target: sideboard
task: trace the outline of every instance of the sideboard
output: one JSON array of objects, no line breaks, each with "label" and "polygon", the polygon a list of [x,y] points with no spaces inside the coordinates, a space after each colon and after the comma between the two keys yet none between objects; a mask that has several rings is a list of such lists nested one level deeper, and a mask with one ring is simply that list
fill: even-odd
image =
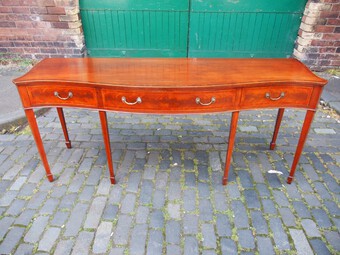
[{"label": "sideboard", "polygon": [[226,157],[226,161],[222,181],[223,185],[227,184],[228,176],[236,134],[239,112],[245,110],[272,108],[278,108],[278,113],[270,148],[274,149],[285,108],[301,108],[307,110],[287,182],[291,183],[309,131],[323,88],[327,81],[314,75],[304,64],[294,59],[221,59],[171,58],[74,58],[67,59],[59,58],[43,59],[27,73],[13,81],[16,85],[49,182],[54,180],[51,172],[33,109],[37,107],[56,107],[66,142],[67,148],[71,148],[71,142],[69,138],[63,111],[63,107],[72,107],[98,110],[101,124],[111,182],[113,185],[116,181],[113,166],[106,111],[161,114],[197,114],[227,112],[232,114]]}]

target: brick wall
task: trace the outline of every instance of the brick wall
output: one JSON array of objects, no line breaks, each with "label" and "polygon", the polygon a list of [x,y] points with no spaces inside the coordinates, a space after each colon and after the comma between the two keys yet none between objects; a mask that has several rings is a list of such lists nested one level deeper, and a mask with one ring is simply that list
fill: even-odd
[{"label": "brick wall", "polygon": [[78,0],[0,0],[0,54],[6,57],[19,56],[23,58],[39,59],[47,57],[70,57],[83,55],[84,43],[83,35],[79,12]]},{"label": "brick wall", "polygon": [[308,0],[300,28],[294,53],[294,55],[308,65],[311,69],[319,71],[331,68],[340,68],[340,0]]}]

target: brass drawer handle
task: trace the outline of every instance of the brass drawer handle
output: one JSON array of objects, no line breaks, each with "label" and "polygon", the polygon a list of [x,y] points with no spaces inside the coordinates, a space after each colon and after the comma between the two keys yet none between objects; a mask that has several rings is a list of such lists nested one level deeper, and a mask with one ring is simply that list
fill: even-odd
[{"label": "brass drawer handle", "polygon": [[60,99],[63,100],[67,100],[73,97],[73,93],[72,92],[68,92],[68,96],[66,97],[61,97],[57,91],[54,92],[54,96],[55,96]]},{"label": "brass drawer handle", "polygon": [[280,96],[275,98],[273,98],[271,97],[269,92],[268,91],[265,95],[266,98],[272,100],[272,101],[276,101],[284,97],[285,96],[285,92],[281,92]]},{"label": "brass drawer handle", "polygon": [[196,104],[199,104],[203,106],[208,106],[214,103],[215,103],[216,99],[215,97],[212,97],[210,102],[208,103],[202,103],[200,98],[198,96],[196,99]]},{"label": "brass drawer handle", "polygon": [[139,97],[137,97],[136,101],[131,103],[129,102],[127,102],[126,97],[123,96],[122,98],[122,102],[128,105],[134,105],[138,103],[140,103],[138,104],[142,103],[142,99]]}]

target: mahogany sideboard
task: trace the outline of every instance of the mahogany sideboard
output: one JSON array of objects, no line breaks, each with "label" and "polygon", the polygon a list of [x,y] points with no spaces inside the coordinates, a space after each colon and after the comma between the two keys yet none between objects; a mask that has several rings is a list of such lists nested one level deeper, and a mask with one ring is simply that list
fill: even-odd
[{"label": "mahogany sideboard", "polygon": [[73,107],[99,110],[99,114],[106,152],[111,184],[115,184],[115,178],[112,159],[106,112],[111,111],[139,113],[166,114],[195,114],[222,112],[232,112],[225,166],[222,183],[226,185],[228,177],[238,120],[239,112],[243,110],[270,108],[279,108],[270,149],[274,149],[281,122],[285,108],[298,108],[307,109],[305,118],[287,182],[291,183],[318,104],[323,87],[327,81],[316,76],[302,63],[294,59],[212,59],[180,58],[74,58],[68,59],[58,58],[42,60],[26,74],[13,81],[16,85],[49,182],[54,180],[48,162],[34,113],[32,108],[41,107],[56,107],[60,120],[66,142],[67,149],[71,147],[62,107]]}]

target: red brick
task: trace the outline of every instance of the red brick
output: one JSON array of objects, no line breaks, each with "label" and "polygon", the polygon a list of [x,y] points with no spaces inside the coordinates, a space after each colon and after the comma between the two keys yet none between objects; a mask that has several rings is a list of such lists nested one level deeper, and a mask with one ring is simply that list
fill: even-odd
[{"label": "red brick", "polygon": [[14,47],[14,43],[13,42],[5,41],[0,41],[0,47]]},{"label": "red brick", "polygon": [[57,7],[58,6],[64,6],[73,7],[77,5],[78,3],[77,1],[73,0],[54,0]]},{"label": "red brick", "polygon": [[12,13],[12,9],[13,8],[9,7],[0,6],[0,13]]},{"label": "red brick", "polygon": [[16,53],[23,53],[23,48],[16,47],[12,47],[14,48],[11,48],[11,52]]},{"label": "red brick", "polygon": [[15,36],[14,40],[25,41],[31,41],[33,40],[33,36],[31,35],[19,35]]},{"label": "red brick", "polygon": [[67,57],[67,56],[59,54],[51,54],[51,57],[58,58],[63,58]]},{"label": "red brick", "polygon": [[75,43],[73,42],[68,42],[64,45],[68,48],[76,48],[77,47]]},{"label": "red brick", "polygon": [[336,27],[334,31],[334,33],[340,33],[340,27]]},{"label": "red brick", "polygon": [[52,6],[51,7],[55,6],[54,0],[37,0],[38,7],[39,6],[43,6],[48,7]]},{"label": "red brick", "polygon": [[339,0],[323,0],[324,3],[338,3]]},{"label": "red brick", "polygon": [[[57,40],[55,41],[62,42],[73,41],[70,37],[63,34],[63,32],[57,36]],[[64,30],[60,30],[58,31],[62,31]]]},{"label": "red brick", "polygon": [[19,42],[21,41],[17,41],[15,42],[14,43],[15,47],[31,47],[31,45],[32,47],[31,42],[27,42],[23,41]]},{"label": "red brick", "polygon": [[31,7],[30,10],[31,13],[34,14],[47,14],[47,8],[45,7]]},{"label": "red brick", "polygon": [[38,59],[50,58],[50,55],[46,54],[35,54],[35,57]]},{"label": "red brick", "polygon": [[53,14],[66,14],[65,9],[64,7],[47,7],[47,9],[48,13]]},{"label": "red brick", "polygon": [[336,51],[336,53],[340,53],[340,47],[338,47]]},{"label": "red brick", "polygon": [[3,6],[20,6],[20,1],[18,0],[2,0],[2,2],[1,2]]},{"label": "red brick", "polygon": [[56,36],[51,34],[45,34],[41,35],[35,35],[34,38],[35,41],[45,41],[47,42],[52,41],[56,41]]},{"label": "red brick", "polygon": [[335,53],[336,52],[336,48],[334,47],[329,47],[325,48],[320,48],[319,51],[321,53]]},{"label": "red brick", "polygon": [[334,46],[334,42],[332,41],[316,40],[312,40],[311,45],[314,46]]},{"label": "red brick", "polygon": [[28,48],[23,48],[25,53],[40,53],[41,52],[39,48],[30,47]]},{"label": "red brick", "polygon": [[332,59],[331,64],[332,66],[339,67],[340,65],[340,60],[335,60],[337,59],[333,60]]},{"label": "red brick", "polygon": [[1,48],[0,46],[0,53],[7,53],[8,51],[8,49],[6,48]]},{"label": "red brick", "polygon": [[313,53],[309,54],[305,54],[307,55],[307,59],[318,59],[320,56],[320,54],[316,53]]},{"label": "red brick", "polygon": [[33,27],[36,28],[50,28],[51,26],[49,22],[41,21],[37,21],[39,22],[32,22]]},{"label": "red brick", "polygon": [[337,11],[321,11],[320,16],[322,18],[338,18],[339,14],[339,12]]},{"label": "red brick", "polygon": [[1,14],[0,12],[0,22],[3,21],[8,21],[8,15],[4,14]]},{"label": "red brick", "polygon": [[30,21],[32,16],[31,15],[23,14],[8,14],[8,20],[13,21]]},{"label": "red brick", "polygon": [[73,54],[73,50],[69,48],[58,48],[58,53],[61,54],[65,54],[63,55],[69,54]]},{"label": "red brick", "polygon": [[339,54],[321,54],[320,57],[320,59],[324,59],[329,60],[336,59],[338,55]]},{"label": "red brick", "polygon": [[322,38],[325,40],[339,41],[340,39],[340,34],[333,33],[331,34],[324,34]]},{"label": "red brick", "polygon": [[327,25],[331,25],[340,26],[340,19],[327,19]]},{"label": "red brick", "polygon": [[54,47],[59,48],[64,48],[65,47],[64,43],[60,42],[55,42],[53,43]]},{"label": "red brick", "polygon": [[57,53],[57,50],[54,48],[42,48],[41,51],[41,53],[48,53],[53,54]]},{"label": "red brick", "polygon": [[70,27],[69,26],[68,22],[51,22],[51,27],[56,28],[62,29],[66,29]]},{"label": "red brick", "polygon": [[329,66],[331,64],[331,60],[319,60],[318,63],[319,66]]},{"label": "red brick", "polygon": [[308,47],[307,50],[308,53],[319,53],[319,48],[321,47]]},{"label": "red brick", "polygon": [[16,21],[18,22],[14,22],[16,23],[16,27],[19,28],[32,28],[33,26],[32,27],[32,22],[28,21]]},{"label": "red brick", "polygon": [[13,14],[14,13],[20,13],[29,14],[30,12],[30,8],[28,7],[12,7]]},{"label": "red brick", "polygon": [[4,22],[0,22],[0,27],[16,27],[16,26],[15,22],[2,21]]},{"label": "red brick", "polygon": [[35,47],[54,47],[54,43],[52,42],[32,42],[32,46]]},{"label": "red brick", "polygon": [[41,16],[42,20],[47,21],[51,21],[55,22],[59,21],[59,15],[43,15]]},{"label": "red brick", "polygon": [[327,26],[317,25],[316,27],[315,25],[314,32],[319,33],[332,33],[334,31],[335,27],[333,26]]},{"label": "red brick", "polygon": [[340,12],[340,3],[336,4],[335,3],[332,7],[331,11],[335,11]]},{"label": "red brick", "polygon": [[20,0],[20,6],[35,6],[37,5],[37,1],[35,0]]}]

